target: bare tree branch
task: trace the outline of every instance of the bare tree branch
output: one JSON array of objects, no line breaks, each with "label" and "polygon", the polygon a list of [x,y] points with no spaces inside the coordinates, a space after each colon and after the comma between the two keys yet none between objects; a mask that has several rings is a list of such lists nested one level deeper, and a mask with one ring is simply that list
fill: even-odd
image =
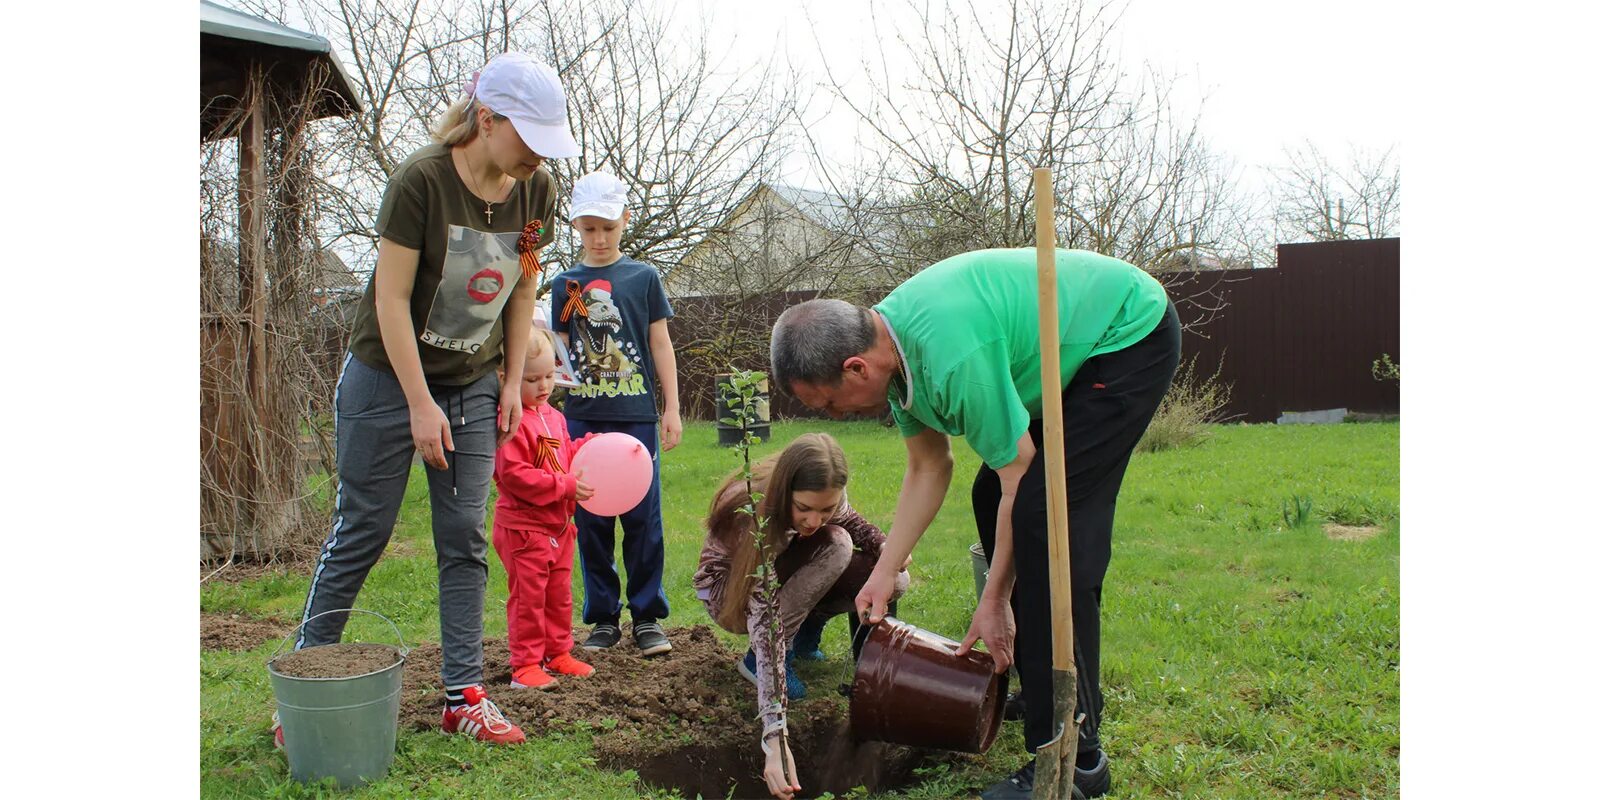
[{"label": "bare tree branch", "polygon": [[1301,147],[1284,149],[1286,164],[1273,170],[1274,227],[1279,241],[1328,241],[1381,238],[1398,235],[1400,222],[1399,201],[1400,171],[1394,148],[1378,153],[1352,147],[1345,162],[1336,166],[1308,140]]}]

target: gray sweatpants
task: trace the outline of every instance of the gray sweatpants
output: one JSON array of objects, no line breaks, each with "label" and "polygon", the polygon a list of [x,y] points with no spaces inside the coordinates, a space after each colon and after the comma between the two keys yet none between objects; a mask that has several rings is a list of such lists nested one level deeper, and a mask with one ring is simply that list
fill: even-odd
[{"label": "gray sweatpants", "polygon": [[[336,460],[339,482],[332,525],[314,571],[301,621],[327,610],[349,608],[390,539],[403,500],[415,449],[410,429],[409,408],[397,377],[347,355],[335,395]],[[488,568],[484,521],[494,462],[499,381],[492,371],[467,387],[430,386],[434,399],[449,417],[455,451],[445,453],[451,469],[440,471],[426,466],[438,569],[442,679],[447,690],[482,683],[483,610]],[[348,614],[335,612],[304,625],[296,649],[339,642]]]}]

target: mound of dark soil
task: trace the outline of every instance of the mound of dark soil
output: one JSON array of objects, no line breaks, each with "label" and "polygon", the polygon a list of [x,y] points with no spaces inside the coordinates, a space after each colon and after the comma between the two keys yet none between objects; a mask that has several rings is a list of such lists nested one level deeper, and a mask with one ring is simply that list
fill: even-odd
[{"label": "mound of dark soil", "polygon": [[[668,630],[674,650],[649,660],[638,655],[627,636],[617,648],[595,652],[574,649],[575,656],[595,666],[595,674],[587,678],[561,678],[551,690],[510,689],[509,652],[504,638],[485,640],[485,676],[490,695],[506,716],[533,738],[549,730],[580,725],[593,729],[596,758],[603,768],[637,771],[645,783],[678,789],[688,797],[766,797],[754,687],[736,671],[736,654],[725,649],[707,625]],[[840,795],[859,785],[877,791],[907,786],[917,780],[915,769],[959,756],[882,744],[854,742],[848,731],[848,700],[815,684],[807,698],[790,704],[788,720],[803,796],[813,797],[827,790]],[[417,730],[437,730],[445,695],[439,685],[440,651],[436,644],[422,644],[411,651],[405,670],[400,725]]]}]

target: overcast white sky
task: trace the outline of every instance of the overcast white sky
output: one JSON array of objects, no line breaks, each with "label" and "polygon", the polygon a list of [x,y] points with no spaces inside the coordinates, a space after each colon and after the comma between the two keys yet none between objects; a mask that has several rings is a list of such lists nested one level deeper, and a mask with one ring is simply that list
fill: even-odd
[{"label": "overcast white sky", "polygon": [[[1400,150],[1401,61],[1408,51],[1393,0],[1341,0],[1338,4],[1271,0],[1108,0],[1121,13],[1114,38],[1124,70],[1136,76],[1148,65],[1173,80],[1173,99],[1180,111],[1201,114],[1201,131],[1214,148],[1237,161],[1245,188],[1259,188],[1266,177],[1259,168],[1282,161],[1282,149],[1309,140],[1337,164],[1354,145],[1369,151]],[[902,0],[637,0],[664,9],[670,21],[694,28],[702,16],[710,19],[717,40],[726,43],[720,70],[750,70],[776,54],[820,79],[824,63],[847,73],[865,56],[875,57],[883,50],[874,35],[871,13],[875,7],[880,15],[903,8]],[[849,162],[857,137],[852,114],[841,106],[829,114],[810,114],[811,132],[831,158]],[[790,161],[783,180],[813,189],[823,186],[802,157]],[[978,8],[998,8],[994,0],[977,1]],[[947,0],[916,0],[938,7]],[[1065,0],[1049,0],[1065,8]]]},{"label": "overcast white sky", "polygon": [[[1136,75],[1147,63],[1175,80],[1174,100],[1181,108],[1202,109],[1202,131],[1213,145],[1247,168],[1278,162],[1283,147],[1309,139],[1330,158],[1341,158],[1352,144],[1381,151],[1399,144],[1400,80],[1396,73],[1402,38],[1391,5],[1377,0],[1344,0],[1338,4],[1248,0],[1118,0],[1124,10],[1116,30],[1125,70]],[[823,58],[838,66],[853,66],[864,53],[877,53],[866,0],[777,0],[763,5],[741,0],[698,0],[715,20],[715,31],[734,39],[728,60],[756,63],[772,52],[785,53],[798,67],[819,72]],[[825,147],[842,152],[850,148],[854,133],[840,113],[819,130]],[[807,185],[809,173],[796,163],[786,179]],[[819,54],[807,15],[826,32]],[[878,2],[879,9],[899,4]],[[1252,184],[1261,176],[1245,175]]]}]

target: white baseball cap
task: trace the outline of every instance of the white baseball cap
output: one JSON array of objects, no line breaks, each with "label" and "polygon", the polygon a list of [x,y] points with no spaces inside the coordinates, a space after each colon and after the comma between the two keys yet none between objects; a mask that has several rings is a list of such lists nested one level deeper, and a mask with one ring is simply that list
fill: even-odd
[{"label": "white baseball cap", "polygon": [[622,217],[627,201],[627,186],[615,176],[605,172],[596,171],[583,176],[575,182],[572,191],[569,221],[574,221],[583,216],[594,216],[616,221]]},{"label": "white baseball cap", "polygon": [[569,131],[565,92],[554,69],[519,52],[507,52],[492,58],[477,76],[473,96],[493,112],[508,118],[524,143],[538,155],[548,158],[565,158],[580,155],[581,149]]}]

